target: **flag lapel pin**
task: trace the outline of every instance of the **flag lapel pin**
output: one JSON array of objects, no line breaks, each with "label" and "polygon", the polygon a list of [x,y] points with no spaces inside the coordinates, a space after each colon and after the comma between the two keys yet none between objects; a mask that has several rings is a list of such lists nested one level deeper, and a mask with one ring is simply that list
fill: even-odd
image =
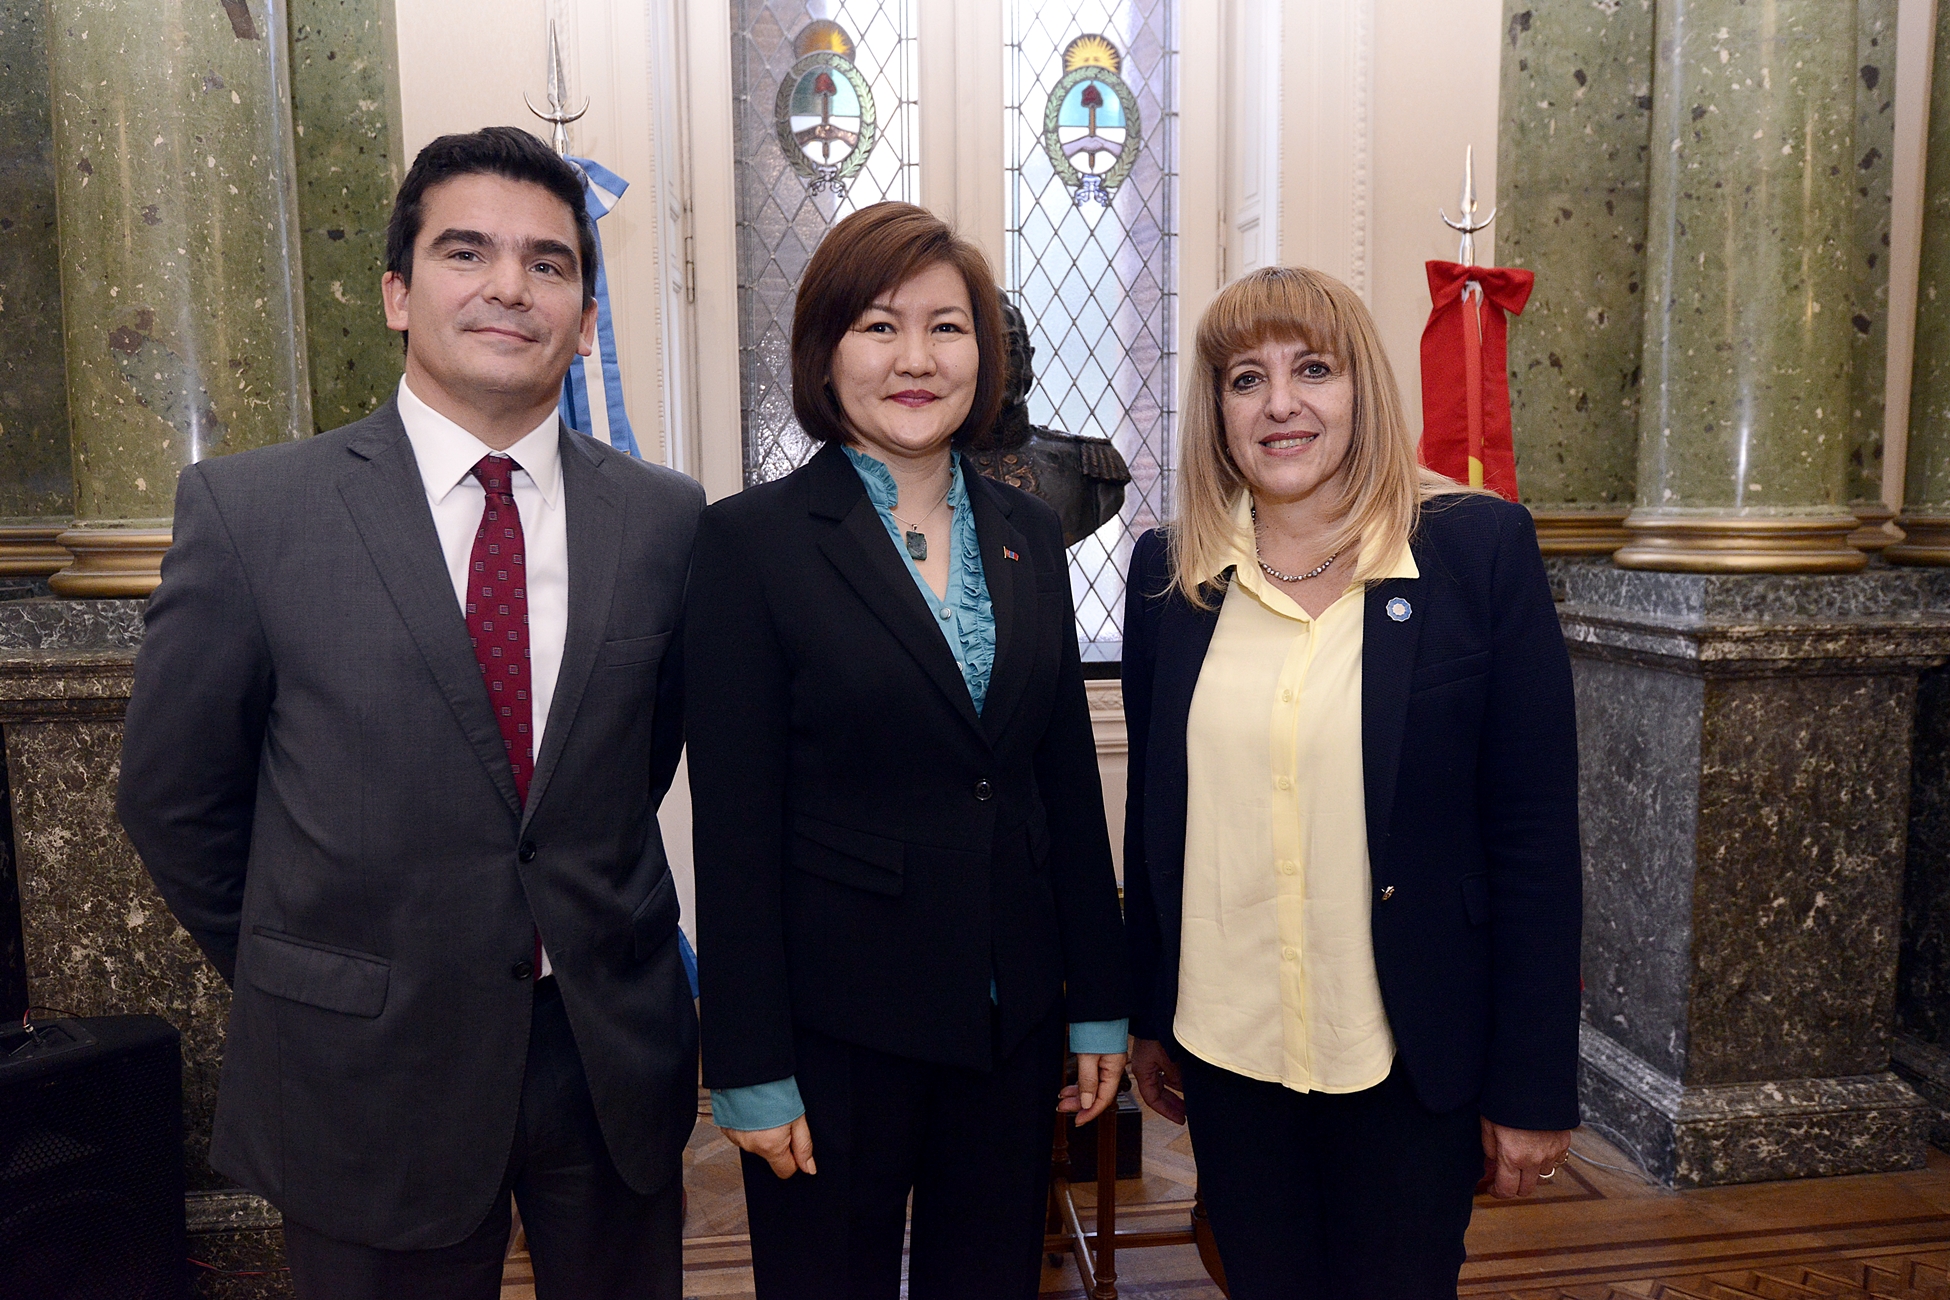
[{"label": "flag lapel pin", "polygon": [[1017,561],[1021,558],[1018,553],[1006,546],[1002,547],[1002,555],[1007,559],[1013,561]]}]

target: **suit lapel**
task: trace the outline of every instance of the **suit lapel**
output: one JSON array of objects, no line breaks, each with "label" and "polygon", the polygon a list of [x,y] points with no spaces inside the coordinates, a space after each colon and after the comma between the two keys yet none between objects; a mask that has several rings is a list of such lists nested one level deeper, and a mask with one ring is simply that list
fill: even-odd
[{"label": "suit lapel", "polygon": [[417,463],[395,408],[390,402],[373,417],[373,429],[347,445],[360,462],[338,481],[339,492],[393,603],[461,727],[464,735],[513,812],[520,813],[513,776],[501,735],[481,680],[481,671],[448,573]]},{"label": "suit lapel", "polygon": [[[1410,682],[1423,619],[1413,611],[1414,579],[1388,579],[1369,588],[1365,596],[1362,671],[1362,737],[1367,830],[1371,864],[1379,868],[1386,851],[1403,741]],[[1399,621],[1387,615],[1387,602],[1399,596],[1410,600],[1409,617]]]},{"label": "suit lapel", "polygon": [[1165,860],[1152,878],[1160,916],[1169,919],[1170,932],[1175,934],[1182,905],[1185,830],[1188,804],[1188,720],[1194,693],[1219,617],[1219,609],[1200,610],[1174,595],[1165,605],[1160,620],[1153,680],[1153,707],[1147,759],[1156,774],[1146,776],[1146,827],[1175,827],[1176,842],[1162,846]]},{"label": "suit lapel", "polygon": [[964,462],[964,480],[974,518],[983,567],[996,626],[996,651],[981,719],[991,741],[1000,736],[1032,673],[1038,628],[1035,574],[1028,561],[1004,555],[1005,548],[1018,558],[1030,554],[1029,543],[1010,521],[1006,497]]},{"label": "suit lapel", "polygon": [[570,436],[565,428],[559,436],[568,554],[568,615],[562,659],[529,792],[528,810],[537,809],[565,746],[608,625],[622,551],[622,514],[619,499],[600,468],[607,454],[598,444]]},{"label": "suit lapel", "polygon": [[807,466],[811,513],[839,522],[821,541],[821,550],[877,618],[916,661],[979,737],[985,733],[955,659],[861,482],[841,447],[830,443]]}]

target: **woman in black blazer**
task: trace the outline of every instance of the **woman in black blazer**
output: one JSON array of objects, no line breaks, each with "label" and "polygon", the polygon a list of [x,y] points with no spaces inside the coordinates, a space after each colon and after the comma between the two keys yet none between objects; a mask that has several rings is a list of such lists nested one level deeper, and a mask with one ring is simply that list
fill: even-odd
[{"label": "woman in black blazer", "polygon": [[709,507],[701,520],[686,612],[686,724],[694,817],[704,1068],[717,1122],[742,1150],[757,1292],[764,1299],[898,1296],[908,1197],[913,1194],[910,1297],[1031,1298],[1037,1292],[1050,1138],[1067,1044],[1079,1054],[1079,1080],[1061,1106],[1091,1119],[1113,1100],[1125,1060],[1126,959],[1059,520],[1043,501],[963,470],[951,444],[986,433],[998,412],[1006,362],[999,299],[982,254],[921,208],[881,203],[841,221],[816,251],[798,290],[792,347],[795,415],[824,446],[802,470]]},{"label": "woman in black blazer", "polygon": [[1575,1128],[1581,877],[1576,814],[1575,725],[1569,666],[1528,511],[1419,469],[1392,375],[1362,300],[1317,271],[1267,268],[1224,289],[1205,313],[1183,411],[1175,522],[1137,543],[1129,580],[1122,673],[1131,747],[1124,878],[1133,967],[1134,1074],[1148,1103],[1191,1126],[1201,1187],[1235,1300],[1300,1297],[1452,1300],[1476,1184],[1513,1197],[1554,1175]]}]

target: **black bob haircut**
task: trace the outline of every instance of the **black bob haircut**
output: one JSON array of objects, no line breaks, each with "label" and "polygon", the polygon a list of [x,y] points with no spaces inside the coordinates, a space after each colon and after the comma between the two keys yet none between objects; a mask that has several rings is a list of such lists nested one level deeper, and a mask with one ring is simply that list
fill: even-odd
[{"label": "black bob haircut", "polygon": [[585,306],[595,299],[598,264],[596,227],[585,206],[584,181],[578,170],[528,131],[506,126],[438,137],[420,150],[395,199],[387,227],[386,270],[396,274],[410,287],[413,251],[423,224],[426,191],[445,181],[472,174],[493,174],[512,181],[536,184],[560,199],[572,212],[576,226]]}]

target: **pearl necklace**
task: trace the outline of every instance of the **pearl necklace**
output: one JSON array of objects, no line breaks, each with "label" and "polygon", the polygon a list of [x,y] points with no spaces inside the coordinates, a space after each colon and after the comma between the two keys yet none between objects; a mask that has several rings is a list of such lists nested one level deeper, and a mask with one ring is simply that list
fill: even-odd
[{"label": "pearl necklace", "polygon": [[1255,558],[1260,568],[1269,576],[1279,581],[1287,583],[1299,583],[1318,577],[1334,564],[1342,552],[1338,549],[1323,562],[1308,572],[1299,575],[1287,574],[1275,568],[1259,557],[1258,549],[1257,512],[1255,504],[1251,509],[1255,538]]}]

